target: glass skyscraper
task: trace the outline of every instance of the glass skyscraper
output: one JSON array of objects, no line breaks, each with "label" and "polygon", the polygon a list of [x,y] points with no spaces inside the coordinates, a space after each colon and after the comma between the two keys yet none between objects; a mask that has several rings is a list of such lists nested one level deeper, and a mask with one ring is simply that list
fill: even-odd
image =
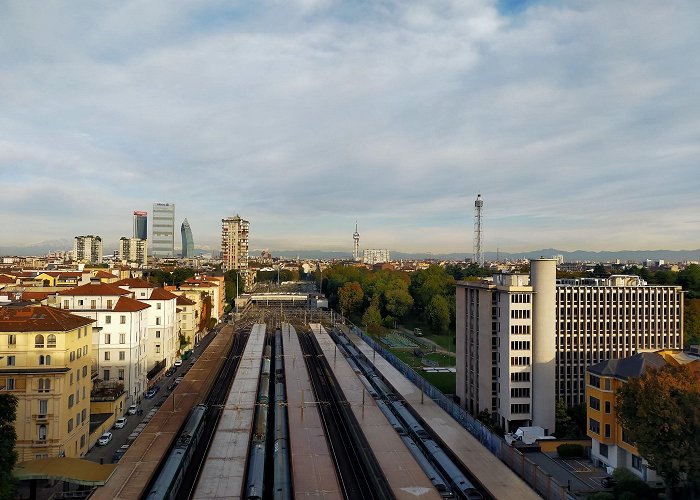
[{"label": "glass skyscraper", "polygon": [[193,238],[190,226],[186,217],[181,226],[182,250],[182,258],[190,258],[194,257],[194,247]]},{"label": "glass skyscraper", "polygon": [[133,211],[133,238],[145,240],[147,239],[147,211]]},{"label": "glass skyscraper", "polygon": [[170,203],[154,203],[153,207],[152,240],[152,255],[159,258],[174,257],[174,232],[175,210],[175,205]]}]

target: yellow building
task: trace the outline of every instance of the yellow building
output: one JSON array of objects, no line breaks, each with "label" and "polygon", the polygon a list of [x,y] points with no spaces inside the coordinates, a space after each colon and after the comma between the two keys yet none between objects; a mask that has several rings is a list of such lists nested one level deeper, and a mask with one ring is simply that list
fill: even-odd
[{"label": "yellow building", "polygon": [[648,369],[658,369],[670,363],[674,364],[699,363],[698,359],[676,350],[662,350],[655,352],[643,352],[625,358],[608,360],[590,366],[587,370],[586,378],[587,434],[591,439],[591,458],[594,464],[607,469],[626,468],[643,480],[650,483],[662,483],[662,478],[655,471],[647,468],[647,463],[634,445],[629,442],[624,430],[617,421],[615,407],[615,392],[630,378],[641,376]]},{"label": "yellow building", "polygon": [[79,457],[88,450],[90,411],[90,393],[91,387],[90,364],[92,329],[93,320],[51,307],[41,305],[22,307],[0,307],[0,393],[8,393],[18,398],[16,427],[18,462],[57,456]]},{"label": "yellow building", "polygon": [[177,302],[177,330],[178,336],[184,337],[188,343],[188,348],[192,348],[199,339],[197,335],[197,327],[199,314],[196,308],[197,304],[195,301],[191,300],[184,296],[178,295]]}]

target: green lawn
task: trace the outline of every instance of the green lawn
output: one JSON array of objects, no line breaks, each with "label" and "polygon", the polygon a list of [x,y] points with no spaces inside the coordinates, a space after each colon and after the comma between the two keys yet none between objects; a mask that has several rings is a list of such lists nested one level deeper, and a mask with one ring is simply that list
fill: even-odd
[{"label": "green lawn", "polygon": [[447,395],[456,393],[456,373],[433,373],[419,372],[423,378],[424,378],[442,392],[442,393]]}]

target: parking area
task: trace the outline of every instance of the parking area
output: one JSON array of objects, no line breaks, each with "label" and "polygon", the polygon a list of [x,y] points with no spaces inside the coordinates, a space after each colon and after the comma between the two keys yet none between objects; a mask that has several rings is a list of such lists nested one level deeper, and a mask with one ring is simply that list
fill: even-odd
[{"label": "parking area", "polygon": [[608,475],[605,470],[594,466],[590,460],[581,458],[577,459],[561,459],[554,453],[530,452],[525,456],[539,466],[553,477],[560,484],[568,486],[571,494],[579,498],[585,498],[590,494],[596,491],[604,491],[600,481]]}]

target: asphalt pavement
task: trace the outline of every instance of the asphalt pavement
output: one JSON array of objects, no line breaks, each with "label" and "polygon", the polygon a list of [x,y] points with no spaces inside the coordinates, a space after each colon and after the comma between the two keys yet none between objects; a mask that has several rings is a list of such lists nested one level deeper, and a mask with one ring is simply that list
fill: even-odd
[{"label": "asphalt pavement", "polygon": [[[135,415],[124,415],[127,419],[127,423],[124,428],[120,429],[113,428],[108,431],[113,433],[113,438],[109,444],[104,446],[96,445],[85,454],[82,458],[99,463],[111,463],[114,453],[129,440],[129,436],[142,424],[146,424],[157,410],[156,404],[167,397],[171,393],[166,388],[179,376],[184,376],[190,361],[186,360],[170,377],[163,377],[156,385],[161,387],[153,399],[142,398],[138,407],[140,411]],[[219,324],[199,342],[199,346],[194,348],[194,356],[200,356],[223,325]]]}]

